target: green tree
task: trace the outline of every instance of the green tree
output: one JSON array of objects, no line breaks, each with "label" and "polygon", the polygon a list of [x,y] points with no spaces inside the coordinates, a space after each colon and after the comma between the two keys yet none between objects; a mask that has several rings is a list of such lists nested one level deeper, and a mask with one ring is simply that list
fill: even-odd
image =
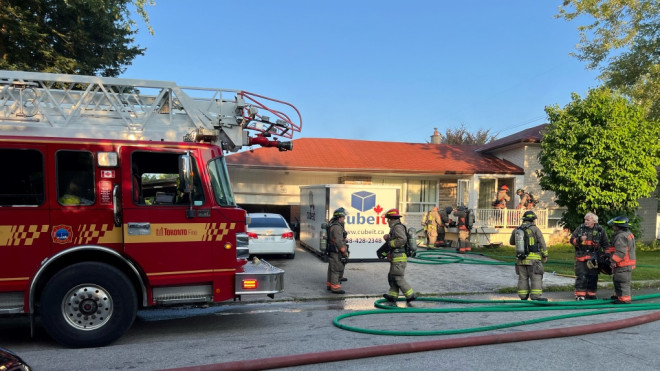
[{"label": "green tree", "polygon": [[154,5],[154,0],[0,0],[0,69],[110,76],[118,76],[135,57],[144,54],[144,49],[134,44],[134,36],[137,32],[136,22],[130,18],[130,4],[151,30],[145,5]]},{"label": "green tree", "polygon": [[482,145],[493,141],[497,136],[490,134],[490,129],[479,129],[475,134],[468,131],[463,123],[459,128],[454,129],[450,128],[446,129],[445,135],[442,137],[441,142],[448,144],[456,144],[463,145],[461,144],[474,145]]},{"label": "green tree", "polygon": [[585,15],[591,17],[592,23],[579,26],[580,38],[576,55],[580,60],[588,62],[587,67],[592,69],[601,66],[601,80],[609,87],[616,89],[633,98],[635,102],[645,108],[650,119],[654,121],[660,121],[660,0],[564,0],[563,5],[559,7],[558,17],[568,20],[583,19]]},{"label": "green tree", "polygon": [[556,203],[567,208],[561,220],[572,230],[579,225],[587,212],[594,211],[602,219],[607,220],[613,216],[623,214],[633,218],[639,205],[637,199],[650,196],[658,181],[655,168],[660,164],[660,125],[646,120],[643,109],[606,87],[589,90],[587,97],[583,100],[574,92],[571,103],[562,108],[555,106],[545,108],[550,121],[545,131],[539,156],[541,168],[538,172],[541,188],[555,192]]}]

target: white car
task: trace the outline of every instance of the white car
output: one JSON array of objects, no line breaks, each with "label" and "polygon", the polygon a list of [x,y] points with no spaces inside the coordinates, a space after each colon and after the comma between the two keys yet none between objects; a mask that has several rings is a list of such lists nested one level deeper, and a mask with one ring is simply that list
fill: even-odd
[{"label": "white car", "polygon": [[295,256],[296,243],[294,237],[294,233],[284,218],[280,214],[266,213],[248,213],[249,221],[247,228],[247,233],[249,240],[249,255],[276,254],[285,254],[289,259],[293,259]]}]

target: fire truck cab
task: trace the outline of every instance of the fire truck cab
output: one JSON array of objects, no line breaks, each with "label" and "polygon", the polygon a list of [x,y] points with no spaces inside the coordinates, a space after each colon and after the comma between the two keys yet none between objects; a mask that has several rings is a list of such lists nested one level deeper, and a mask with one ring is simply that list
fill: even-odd
[{"label": "fire truck cab", "polygon": [[[137,309],[152,306],[226,301],[248,294],[273,295],[283,291],[283,271],[264,261],[247,261],[246,212],[235,203],[223,155],[226,144],[206,143],[202,140],[207,128],[185,128],[193,133],[181,141],[153,140],[131,140],[129,135],[86,134],[84,124],[74,129],[70,124],[82,121],[95,122],[96,118],[80,116],[80,108],[73,103],[66,105],[72,110],[78,110],[78,117],[61,126],[62,131],[73,130],[84,134],[77,137],[63,136],[12,135],[39,131],[38,124],[57,129],[59,121],[47,116],[54,105],[48,100],[57,95],[49,81],[62,75],[32,74],[27,80],[7,71],[0,71],[0,130],[8,129],[11,134],[0,137],[0,159],[5,175],[0,185],[0,315],[39,315],[46,331],[61,344],[72,347],[92,347],[106,345],[119,338],[133,324]],[[26,83],[34,84],[29,106],[19,100]],[[280,147],[282,143],[258,136],[257,144]],[[85,98],[99,109],[99,92]],[[226,128],[224,138],[236,134]],[[10,75],[2,86],[2,74]],[[235,149],[243,145],[232,143],[229,148]],[[75,82],[80,77],[64,75]],[[62,96],[74,96],[73,89]],[[218,125],[211,131],[219,132]]]}]

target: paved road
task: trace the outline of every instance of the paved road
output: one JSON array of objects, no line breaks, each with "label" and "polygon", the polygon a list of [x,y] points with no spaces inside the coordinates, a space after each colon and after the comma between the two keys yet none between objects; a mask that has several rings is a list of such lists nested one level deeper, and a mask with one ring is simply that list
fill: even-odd
[{"label": "paved road", "polygon": [[[135,324],[123,338],[108,347],[92,349],[62,349],[38,329],[36,339],[29,339],[24,328],[0,324],[0,345],[16,351],[37,370],[127,369],[136,370],[170,369],[315,352],[397,344],[409,344],[432,340],[457,339],[471,336],[519,334],[527,331],[600,324],[653,312],[618,313],[576,318],[474,334],[424,337],[375,335],[352,332],[335,327],[331,322],[337,315],[373,308],[373,302],[388,289],[386,279],[388,264],[379,262],[349,263],[346,272],[349,281],[344,284],[347,295],[330,294],[325,289],[326,264],[309,252],[299,249],[294,260],[269,257],[269,261],[286,270],[285,292],[273,299],[247,298],[241,303],[227,303],[215,307],[141,311]],[[659,341],[660,321],[609,332],[552,339],[466,347],[293,367],[297,370],[336,370],[349,368],[353,370],[399,370],[403,367],[422,370],[515,370],[533,367],[543,370],[580,370],[586,368],[605,370],[660,370]],[[481,299],[516,299],[516,294],[495,294],[498,288],[515,286],[516,278],[512,266],[452,264],[440,265],[410,264],[407,277],[416,290],[426,295]],[[423,330],[482,326],[548,315],[508,312],[458,313],[438,315],[416,314],[394,314],[384,316],[364,316],[348,320],[348,324],[379,329],[410,329]],[[571,285],[574,279],[550,275],[545,278],[545,285]],[[548,292],[552,301],[572,300],[572,292]],[[435,306],[427,303],[418,303],[421,308]],[[636,295],[658,291],[647,290]]]}]

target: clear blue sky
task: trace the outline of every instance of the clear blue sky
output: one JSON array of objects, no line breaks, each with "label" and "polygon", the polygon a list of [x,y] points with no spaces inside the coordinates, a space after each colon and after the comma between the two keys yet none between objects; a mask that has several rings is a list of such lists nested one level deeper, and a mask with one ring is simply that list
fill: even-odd
[{"label": "clear blue sky", "polygon": [[295,137],[340,138],[421,143],[429,141],[435,126],[443,134],[447,128],[464,125],[472,132],[485,128],[501,137],[547,122],[544,106],[570,103],[572,91],[584,96],[589,89],[598,85],[598,71],[587,70],[584,63],[569,55],[578,41],[577,23],[554,18],[561,0],[466,0],[462,1],[320,0],[232,0],[157,0],[156,6],[148,8],[155,35],[151,36],[141,22],[137,43],[147,49],[144,56],[137,57],[121,77],[175,81],[178,85],[244,90],[290,102],[302,112],[304,130]]}]

